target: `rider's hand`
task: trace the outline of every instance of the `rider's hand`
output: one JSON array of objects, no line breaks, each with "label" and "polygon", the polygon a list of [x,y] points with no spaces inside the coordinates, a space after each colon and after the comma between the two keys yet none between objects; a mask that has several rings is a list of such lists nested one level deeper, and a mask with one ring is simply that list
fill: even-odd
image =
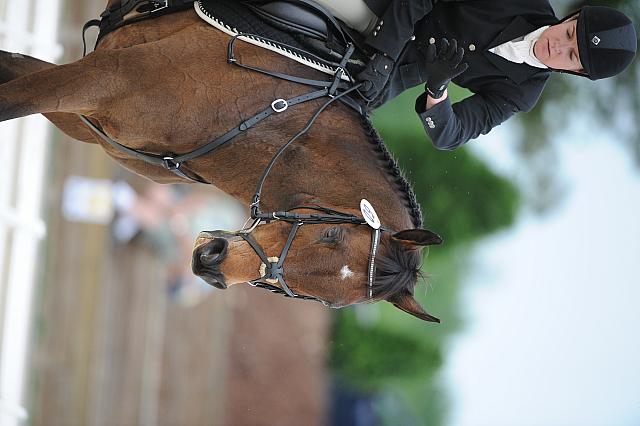
[{"label": "rider's hand", "polygon": [[458,46],[457,42],[454,38],[450,44],[447,39],[443,38],[436,49],[435,43],[431,43],[427,45],[419,45],[418,49],[423,57],[428,78],[425,88],[426,92],[434,99],[438,99],[442,97],[450,81],[467,70],[468,64],[462,62],[464,55],[464,49]]},{"label": "rider's hand", "polygon": [[378,96],[383,90],[390,75],[393,69],[394,61],[388,57],[382,54],[375,54],[367,64],[364,70],[358,74],[356,81],[365,83],[360,90],[362,95],[371,100]]}]

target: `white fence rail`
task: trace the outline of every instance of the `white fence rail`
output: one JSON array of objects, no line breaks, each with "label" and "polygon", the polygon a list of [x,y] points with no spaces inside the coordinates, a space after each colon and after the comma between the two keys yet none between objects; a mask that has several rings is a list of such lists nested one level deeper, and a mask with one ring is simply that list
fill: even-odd
[{"label": "white fence rail", "polygon": [[[41,115],[0,123],[0,143],[2,155],[0,170],[0,424],[10,426],[22,424],[29,417],[25,407],[25,385],[28,378],[27,372],[28,346],[31,323],[32,296],[38,270],[38,250],[47,230],[41,216],[47,141],[50,130],[48,123]],[[0,0],[0,50],[23,53],[53,62],[62,55],[61,45],[56,44],[61,0]]]}]

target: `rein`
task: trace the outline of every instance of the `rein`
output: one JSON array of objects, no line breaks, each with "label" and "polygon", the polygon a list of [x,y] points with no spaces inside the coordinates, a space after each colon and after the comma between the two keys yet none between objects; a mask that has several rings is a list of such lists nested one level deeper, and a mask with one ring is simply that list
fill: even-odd
[{"label": "rein", "polygon": [[[328,302],[315,297],[295,294],[287,284],[284,275],[284,261],[300,227],[306,224],[340,224],[369,225],[372,229],[371,247],[368,266],[368,299],[373,299],[373,285],[375,274],[375,259],[382,231],[390,231],[382,227],[373,207],[365,200],[360,201],[363,218],[320,206],[300,206],[287,211],[262,212],[260,208],[261,196],[266,179],[277,161],[286,149],[309,130],[323,111],[336,101],[340,100],[362,114],[363,110],[357,102],[347,96],[354,93],[358,93],[363,83],[357,84],[346,69],[347,63],[355,51],[354,45],[349,43],[345,54],[335,68],[333,79],[327,81],[301,78],[250,66],[238,62],[234,54],[235,40],[244,36],[256,37],[272,43],[278,42],[252,34],[238,34],[229,41],[227,63],[249,70],[296,83],[314,87],[320,89],[289,99],[276,99],[269,106],[221,136],[190,152],[178,155],[171,153],[161,155],[148,153],[126,147],[112,139],[101,129],[84,116],[79,115],[80,119],[106,143],[122,153],[153,165],[160,166],[182,178],[199,183],[210,183],[195,173],[184,169],[182,165],[186,162],[213,152],[242,133],[274,114],[281,114],[293,106],[324,97],[330,98],[316,110],[303,129],[298,132],[275,153],[263,172],[250,205],[251,225],[235,233],[249,244],[264,264],[264,271],[259,278],[249,281],[250,285],[261,288],[293,298],[318,301],[329,307]],[[278,257],[269,257],[251,234],[259,225],[269,223],[275,221],[283,221],[293,225],[282,251]],[[314,210],[319,213],[296,213],[291,210],[304,209]],[[277,282],[281,287],[274,286]]]}]

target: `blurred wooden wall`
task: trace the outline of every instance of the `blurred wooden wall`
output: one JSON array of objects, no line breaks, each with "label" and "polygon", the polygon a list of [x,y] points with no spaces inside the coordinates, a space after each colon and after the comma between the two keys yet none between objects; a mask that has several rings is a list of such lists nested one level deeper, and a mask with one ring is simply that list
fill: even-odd
[{"label": "blurred wooden wall", "polygon": [[[222,415],[215,399],[196,406],[192,403],[192,394],[206,395],[224,385],[224,360],[215,358],[227,354],[215,348],[226,346],[225,310],[218,299],[210,299],[197,309],[186,312],[168,305],[165,273],[162,261],[141,246],[113,247],[107,226],[68,223],[61,215],[62,189],[68,175],[77,175],[101,178],[113,178],[122,171],[99,147],[80,143],[68,138],[56,131],[51,153],[49,204],[49,228],[40,293],[37,301],[39,314],[36,323],[33,351],[31,424],[79,425],[178,424],[205,424],[210,418]],[[81,27],[86,20],[98,16],[104,7],[104,1],[67,1],[61,38],[66,49],[64,63],[81,57]],[[163,421],[160,417],[165,411],[171,413]]]}]

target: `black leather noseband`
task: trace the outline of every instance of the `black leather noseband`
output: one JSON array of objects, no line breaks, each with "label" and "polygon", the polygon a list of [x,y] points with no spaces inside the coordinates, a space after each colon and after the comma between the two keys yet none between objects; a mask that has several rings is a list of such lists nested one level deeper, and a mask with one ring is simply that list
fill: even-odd
[{"label": "black leather noseband", "polygon": [[295,223],[292,227],[291,231],[279,257],[275,258],[268,258],[262,248],[249,233],[243,233],[239,234],[253,249],[260,258],[266,267],[264,275],[257,280],[250,281],[251,284],[257,283],[263,280],[266,280],[268,284],[271,281],[279,282],[283,291],[290,297],[295,297],[295,295],[286,283],[284,276],[284,263],[289,249],[298,230],[303,223]]},{"label": "black leather noseband", "polygon": [[[252,248],[262,261],[265,267],[264,273],[259,278],[248,281],[250,285],[268,290],[288,297],[307,300],[314,300],[320,302],[326,306],[330,306],[330,303],[317,297],[297,294],[293,292],[286,282],[285,277],[284,264],[290,248],[300,227],[306,224],[342,224],[367,225],[366,219],[319,206],[300,206],[285,212],[275,212],[267,214],[261,213],[256,214],[262,218],[255,218],[254,224],[248,229],[238,231],[236,234],[245,240]],[[273,258],[268,257],[265,251],[261,246],[251,235],[254,229],[261,223],[268,223],[275,221],[284,221],[292,224],[291,230],[279,257]],[[372,237],[367,272],[368,276],[367,288],[368,286],[367,297],[370,301],[373,297],[373,285],[375,277],[375,262],[381,231],[391,231],[385,227],[378,229],[372,229]],[[290,211],[299,209],[315,210],[321,213],[315,214],[304,214],[294,213]],[[277,282],[281,287],[274,286]]]}]

